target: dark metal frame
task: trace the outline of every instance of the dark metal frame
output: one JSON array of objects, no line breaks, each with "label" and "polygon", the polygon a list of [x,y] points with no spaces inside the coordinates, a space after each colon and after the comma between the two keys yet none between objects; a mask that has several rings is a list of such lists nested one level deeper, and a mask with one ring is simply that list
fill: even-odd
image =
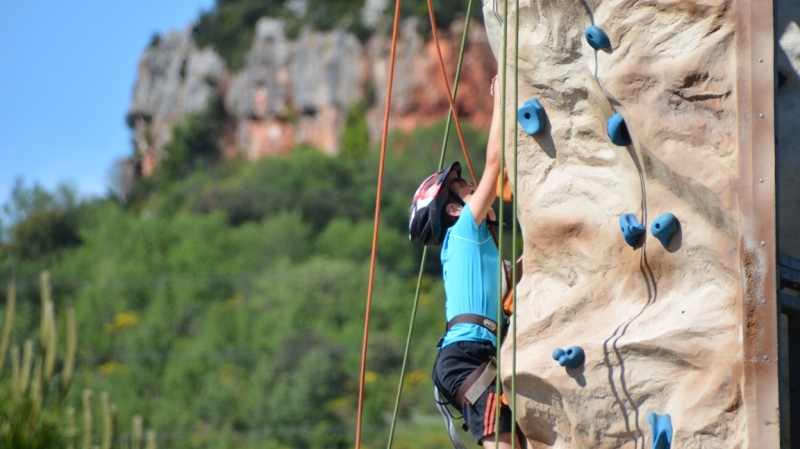
[{"label": "dark metal frame", "polygon": [[[796,442],[785,447],[800,447],[800,260],[780,253],[778,259],[779,285],[778,297],[780,309],[778,319],[779,373],[789,373],[788,380],[779,374],[780,390],[780,412],[782,418],[783,441]],[[786,315],[786,321],[781,315]]]}]

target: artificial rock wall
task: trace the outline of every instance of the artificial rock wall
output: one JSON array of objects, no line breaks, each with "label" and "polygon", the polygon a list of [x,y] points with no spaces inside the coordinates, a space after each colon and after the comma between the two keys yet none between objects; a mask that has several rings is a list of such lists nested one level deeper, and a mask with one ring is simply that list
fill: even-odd
[{"label": "artificial rock wall", "polygon": [[[671,416],[673,448],[778,448],[777,358],[775,328],[775,214],[772,1],[751,0],[521,0],[518,12],[509,1],[507,135],[517,134],[519,218],[524,239],[525,274],[518,288],[516,374],[518,422],[533,448],[646,448],[653,442],[648,413]],[[516,122],[517,107],[530,98],[537,98],[547,111],[547,123],[542,133],[530,137]],[[484,1],[484,14],[491,44],[502,65],[502,26],[493,0]],[[668,211],[678,218],[679,228],[665,246],[650,233],[651,222]],[[617,112],[625,118],[633,143],[624,147],[612,144],[606,133],[607,120]],[[565,369],[551,358],[553,349],[581,345],[587,358],[580,368]],[[632,248],[623,240],[618,219],[631,212],[648,230]],[[594,50],[583,35],[589,25],[600,26],[610,37],[611,49]],[[510,388],[512,345],[506,340],[502,368],[506,388]],[[519,99],[515,105],[513,97],[515,60],[519,71]],[[514,48],[516,14],[520,22],[518,60]],[[513,138],[507,138],[506,159],[513,164]]]}]

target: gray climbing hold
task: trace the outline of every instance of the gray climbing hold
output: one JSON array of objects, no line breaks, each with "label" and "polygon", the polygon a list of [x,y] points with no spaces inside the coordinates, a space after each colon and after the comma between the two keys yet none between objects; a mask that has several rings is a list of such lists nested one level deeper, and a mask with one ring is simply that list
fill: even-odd
[{"label": "gray climbing hold", "polygon": [[673,213],[665,213],[655,219],[651,226],[651,233],[661,242],[664,247],[668,246],[671,236],[678,230],[677,219]]},{"label": "gray climbing hold", "polygon": [[609,48],[611,45],[610,41],[606,33],[599,27],[592,25],[587,28],[585,32],[585,36],[587,41],[591,47],[597,50],[607,48]]},{"label": "gray climbing hold", "polygon": [[620,217],[620,225],[623,236],[627,244],[633,247],[638,241],[641,234],[645,233],[646,227],[639,223],[633,213],[626,213]]},{"label": "gray climbing hold", "polygon": [[652,430],[652,442],[651,449],[670,449],[671,445],[673,430],[670,416],[669,414],[659,415],[651,411],[648,415],[648,421]]},{"label": "gray climbing hold", "polygon": [[570,368],[576,368],[585,362],[585,354],[583,349],[578,346],[571,346],[566,351],[560,348],[555,349],[552,354],[553,359],[559,362],[560,365]]},{"label": "gray climbing hold", "polygon": [[526,101],[518,110],[518,121],[528,135],[536,135],[544,129],[546,122],[546,113],[544,108],[538,100],[533,98]]},{"label": "gray climbing hold", "polygon": [[627,146],[633,143],[624,119],[620,114],[615,114],[608,120],[607,127],[607,133],[613,144],[620,146]]}]

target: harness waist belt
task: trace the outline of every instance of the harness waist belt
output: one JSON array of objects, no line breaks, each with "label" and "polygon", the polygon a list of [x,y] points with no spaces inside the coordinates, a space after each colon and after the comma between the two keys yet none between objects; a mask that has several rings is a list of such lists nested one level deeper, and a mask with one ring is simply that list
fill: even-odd
[{"label": "harness waist belt", "polygon": [[445,330],[448,331],[455,325],[464,323],[475,324],[483,327],[493,333],[497,333],[498,326],[496,322],[489,318],[476,314],[467,313],[458,315],[448,322]]}]

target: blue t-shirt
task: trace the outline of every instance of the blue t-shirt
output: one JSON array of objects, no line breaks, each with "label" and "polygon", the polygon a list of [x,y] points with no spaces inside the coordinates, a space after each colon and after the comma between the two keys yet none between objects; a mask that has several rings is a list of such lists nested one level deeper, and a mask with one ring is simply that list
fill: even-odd
[{"label": "blue t-shirt", "polygon": [[[469,313],[481,315],[497,321],[498,307],[498,299],[499,259],[498,250],[489,231],[485,220],[478,227],[468,203],[463,209],[456,223],[448,229],[444,239],[441,254],[446,301],[446,318],[448,322],[459,314]],[[496,335],[478,324],[462,323],[454,326],[447,332],[442,342],[442,347],[458,341],[490,342],[496,346],[497,342]]]}]

